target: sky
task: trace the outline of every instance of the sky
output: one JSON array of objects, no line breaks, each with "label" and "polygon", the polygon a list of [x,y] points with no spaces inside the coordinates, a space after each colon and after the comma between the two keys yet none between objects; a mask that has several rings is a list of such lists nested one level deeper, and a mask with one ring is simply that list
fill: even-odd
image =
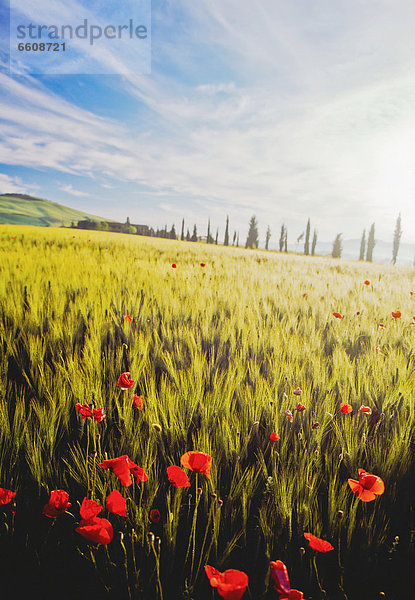
[{"label": "sky", "polygon": [[[208,217],[222,239],[228,214],[231,232],[238,230],[243,241],[251,215],[257,215],[261,243],[269,225],[275,245],[283,222],[287,227],[289,241],[293,241],[304,231],[308,217],[320,240],[331,241],[340,231],[345,239],[360,238],[363,229],[376,224],[376,238],[391,241],[398,213],[402,214],[403,242],[415,244],[415,42],[415,3],[411,0],[202,0],[153,0],[151,7],[151,55],[146,73],[141,64],[134,73],[130,43],[110,43],[102,50],[79,44],[72,74],[38,74],[9,55],[9,6],[0,4],[0,193],[28,193],[97,215],[124,222],[128,215],[131,222],[180,229],[182,217],[191,232],[195,222],[201,235],[205,233]],[[51,19],[88,10],[88,18],[105,22],[107,1],[91,0],[11,0],[12,12],[18,9],[20,18],[28,22],[40,13]],[[85,74],[93,52],[96,68]],[[124,18],[128,17],[131,0],[124,0]]]}]

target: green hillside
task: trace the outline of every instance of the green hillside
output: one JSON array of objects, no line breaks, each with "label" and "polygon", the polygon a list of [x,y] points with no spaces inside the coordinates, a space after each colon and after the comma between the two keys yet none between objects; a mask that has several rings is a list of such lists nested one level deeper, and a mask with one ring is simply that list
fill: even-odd
[{"label": "green hillside", "polygon": [[0,196],[0,223],[5,224],[34,225],[32,226],[70,226],[72,222],[77,222],[88,218],[99,221],[109,220],[107,219],[76,210],[60,204],[43,199],[27,195],[19,194],[4,194]]}]

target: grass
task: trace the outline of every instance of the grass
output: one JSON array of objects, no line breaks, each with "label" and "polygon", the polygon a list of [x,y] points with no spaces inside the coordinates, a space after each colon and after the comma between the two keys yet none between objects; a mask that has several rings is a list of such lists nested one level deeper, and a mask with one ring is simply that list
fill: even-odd
[{"label": "grass", "polygon": [[0,195],[0,223],[6,224],[55,227],[63,226],[70,227],[72,222],[77,223],[78,221],[90,218],[101,221],[105,221],[106,219],[88,214],[60,204],[43,199],[29,196],[19,197],[4,195]]},{"label": "grass", "polygon": [[[327,538],[336,551],[317,557],[318,576],[327,598],[378,599],[383,591],[388,599],[401,598],[413,590],[414,470],[414,358],[415,270],[333,260],[87,231],[0,226],[0,248],[0,487],[16,490],[16,515],[4,506],[0,544],[6,555],[4,581],[15,591],[22,579],[18,565],[24,559],[28,578],[47,599],[56,593],[106,598],[214,599],[203,565],[244,570],[251,580],[244,599],[278,598],[269,581],[268,561],[282,559],[287,565],[293,586],[310,598],[323,597],[315,576],[313,551],[307,547],[303,531]],[[102,502],[112,489],[118,489],[128,500],[128,518],[111,516],[115,539],[107,546],[90,545],[74,530],[79,520],[79,505],[86,494]],[[189,472],[191,488],[173,488],[167,479],[166,466],[179,465],[182,453],[196,449],[212,455],[211,479]],[[125,454],[146,470],[148,481],[126,488],[97,462]],[[363,503],[352,494],[346,479],[355,478],[360,467],[383,478],[387,490],[373,502]],[[73,507],[53,522],[41,513],[52,489],[68,490]],[[107,417],[102,423],[82,421],[75,408],[77,401],[104,407]],[[130,371],[135,387],[123,393],[116,384],[120,373]],[[379,421],[356,412],[362,403],[378,413]],[[142,411],[132,406],[134,392],[145,398]],[[353,404],[353,415],[340,414],[340,402]],[[160,509],[161,521],[153,524],[148,517],[152,508]],[[294,411],[298,398],[307,406],[303,413]],[[390,312],[400,309],[403,317],[394,321]],[[268,440],[273,430],[281,436],[278,442]],[[298,385],[303,391],[300,398],[292,394]],[[293,411],[292,424],[283,411]],[[332,312],[340,312],[345,318],[335,319]]]}]

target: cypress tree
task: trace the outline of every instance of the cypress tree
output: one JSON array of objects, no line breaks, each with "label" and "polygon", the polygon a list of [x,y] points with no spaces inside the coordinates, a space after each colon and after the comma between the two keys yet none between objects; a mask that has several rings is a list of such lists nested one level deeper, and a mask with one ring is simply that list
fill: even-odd
[{"label": "cypress tree", "polygon": [[269,248],[269,242],[271,235],[271,231],[269,225],[268,226],[266,234],[266,240],[265,249],[268,250]]},{"label": "cypress tree", "polygon": [[226,224],[224,240],[224,245],[227,246],[229,245],[229,216],[227,216],[226,220]]},{"label": "cypress tree", "polygon": [[304,250],[304,254],[307,255],[309,255],[310,235],[311,226],[310,223],[310,217],[307,222],[305,238]]},{"label": "cypress tree", "polygon": [[371,262],[372,262],[373,258],[373,251],[375,244],[375,223],[373,223],[370,229],[368,237],[367,244],[366,261]]},{"label": "cypress tree", "polygon": [[184,233],[184,218],[182,221],[181,235],[180,237],[181,241],[184,241],[185,238]]},{"label": "cypress tree", "polygon": [[317,231],[318,230],[314,229],[312,242],[311,251],[311,255],[314,256],[315,254],[316,245],[317,241]]},{"label": "cypress tree", "polygon": [[333,258],[339,258],[341,257],[342,249],[342,242],[341,238],[342,234],[340,232],[336,237],[333,244],[332,255]]},{"label": "cypress tree", "polygon": [[257,221],[255,216],[252,216],[250,220],[248,234],[245,246],[245,248],[257,248],[258,246],[258,226]]},{"label": "cypress tree", "polygon": [[359,260],[364,261],[365,256],[366,244],[366,233],[365,228],[363,231],[360,245]]},{"label": "cypress tree", "polygon": [[284,244],[286,233],[285,226],[284,223],[281,227],[279,242],[279,250],[281,253],[284,249]]},{"label": "cypress tree", "polygon": [[186,241],[190,241],[191,238],[190,233],[188,228],[187,230],[186,237]]},{"label": "cypress tree", "polygon": [[197,230],[196,223],[194,226],[193,233],[190,239],[190,241],[195,242],[197,242],[198,238],[197,234]]},{"label": "cypress tree", "polygon": [[401,221],[401,215],[399,212],[399,215],[397,219],[394,233],[393,244],[393,251],[392,262],[395,266],[398,253],[400,243],[400,239],[402,234]]}]

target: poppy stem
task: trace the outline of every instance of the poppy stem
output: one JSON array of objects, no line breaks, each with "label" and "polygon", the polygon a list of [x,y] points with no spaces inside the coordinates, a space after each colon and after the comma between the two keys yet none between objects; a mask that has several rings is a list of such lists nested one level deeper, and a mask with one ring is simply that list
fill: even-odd
[{"label": "poppy stem", "polygon": [[[200,570],[204,555],[204,550],[206,542],[210,529],[210,525],[213,514],[213,511],[216,504],[212,503],[209,512],[208,519],[205,531],[205,533],[201,548],[199,561],[194,578],[192,578],[196,581]],[[210,543],[206,552],[206,558],[205,563],[209,562],[208,561],[209,555],[214,542],[214,537],[212,534]]]},{"label": "poppy stem", "polygon": [[157,583],[159,594],[159,596],[160,600],[163,600],[163,594],[161,581],[160,576],[160,545],[158,545],[158,549],[157,552],[154,546],[155,543],[154,540],[151,542],[151,546],[156,562],[156,571]]},{"label": "poppy stem", "polygon": [[341,559],[341,533],[342,527],[343,511],[339,510],[337,514],[339,523],[338,524],[338,538],[337,542],[338,550],[338,561],[340,576],[339,583],[339,587],[344,597],[344,600],[349,600],[344,590],[344,577],[343,579],[344,569]]},{"label": "poppy stem", "polygon": [[90,420],[86,419],[86,433],[87,437],[86,448],[86,460],[85,464],[86,468],[87,486],[87,498],[90,494],[90,488],[89,467],[89,463],[88,465],[89,457],[89,446],[90,442],[89,421]]},{"label": "poppy stem", "polygon": [[192,576],[194,562],[196,538],[197,515],[199,500],[200,502],[200,496],[198,493],[198,474],[196,471],[195,476],[195,505],[194,509],[191,529],[189,542],[186,554],[185,563],[187,562],[190,552],[190,547],[192,550],[191,556],[191,560],[190,579]]},{"label": "poppy stem", "polygon": [[129,581],[128,564],[128,557],[126,548],[123,541],[120,535],[120,544],[122,548],[124,556],[124,566],[126,582],[128,598],[131,600],[131,590]]},{"label": "poppy stem", "polygon": [[325,598],[326,594],[325,590],[322,588],[317,567],[316,556],[314,552],[313,559],[313,564],[316,577],[317,584],[322,598]]}]

